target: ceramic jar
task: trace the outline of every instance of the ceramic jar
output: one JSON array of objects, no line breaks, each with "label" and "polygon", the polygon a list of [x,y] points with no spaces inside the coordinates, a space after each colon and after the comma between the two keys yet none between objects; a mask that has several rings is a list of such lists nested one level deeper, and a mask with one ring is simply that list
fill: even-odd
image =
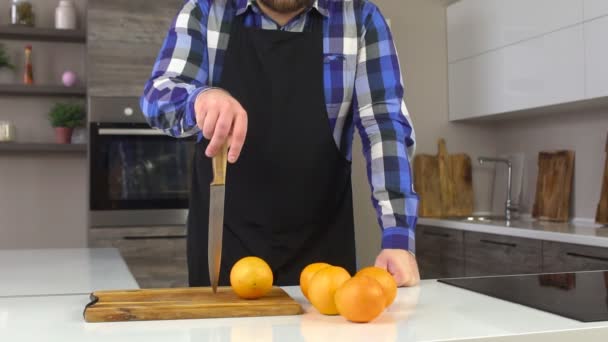
[{"label": "ceramic jar", "polygon": [[61,0],[55,12],[55,29],[77,29],[77,15],[75,6],[73,0]]}]

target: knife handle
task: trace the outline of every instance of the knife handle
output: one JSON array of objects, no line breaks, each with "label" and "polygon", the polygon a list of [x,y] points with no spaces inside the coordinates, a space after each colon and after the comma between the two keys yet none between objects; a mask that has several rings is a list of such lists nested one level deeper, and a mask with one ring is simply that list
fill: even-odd
[{"label": "knife handle", "polygon": [[218,154],[212,158],[212,163],[213,173],[214,177],[211,185],[225,185],[226,174],[227,164],[227,159],[228,145],[226,142],[222,147]]}]

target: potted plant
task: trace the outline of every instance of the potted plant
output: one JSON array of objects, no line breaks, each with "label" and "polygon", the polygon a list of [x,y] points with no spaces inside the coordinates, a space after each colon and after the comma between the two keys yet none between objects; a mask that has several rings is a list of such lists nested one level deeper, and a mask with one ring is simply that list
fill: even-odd
[{"label": "potted plant", "polygon": [[14,83],[14,74],[15,66],[11,63],[6,49],[4,45],[0,43],[0,83],[4,84],[9,83]]},{"label": "potted plant", "polygon": [[49,114],[49,119],[51,124],[55,129],[56,142],[62,144],[67,144],[71,143],[71,139],[74,127],[75,128],[83,125],[85,117],[85,111],[84,106],[80,104],[62,103],[56,103],[51,110]]}]

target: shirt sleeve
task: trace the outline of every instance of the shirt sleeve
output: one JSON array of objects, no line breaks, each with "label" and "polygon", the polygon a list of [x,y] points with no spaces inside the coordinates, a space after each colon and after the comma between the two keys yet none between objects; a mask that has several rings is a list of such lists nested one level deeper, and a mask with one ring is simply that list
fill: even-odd
[{"label": "shirt sleeve", "polygon": [[207,21],[209,10],[209,1],[187,0],[172,23],[153,68],[152,75],[145,85],[144,92],[140,100],[141,108],[149,124],[153,127],[161,130],[167,134],[176,137],[188,137],[200,131],[196,124],[194,105],[197,96],[202,92],[209,89],[209,70],[207,46]]},{"label": "shirt sleeve", "polygon": [[413,154],[415,145],[414,132],[404,100],[404,88],[397,54],[388,25],[377,7],[369,2],[364,5],[362,12],[362,29],[355,84],[354,109],[354,120],[362,139],[363,151],[367,164],[367,172],[372,191],[372,201],[377,213],[379,223],[383,231],[382,248],[405,249],[415,254],[415,226],[417,221],[418,197],[413,188],[412,176],[409,159]]}]

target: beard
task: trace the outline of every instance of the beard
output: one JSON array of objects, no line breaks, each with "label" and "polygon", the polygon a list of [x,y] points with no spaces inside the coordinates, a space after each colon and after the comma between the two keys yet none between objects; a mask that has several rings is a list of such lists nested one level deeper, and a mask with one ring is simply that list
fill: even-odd
[{"label": "beard", "polygon": [[292,13],[305,8],[312,6],[315,0],[258,0],[272,10],[279,13],[283,14],[288,13]]}]

